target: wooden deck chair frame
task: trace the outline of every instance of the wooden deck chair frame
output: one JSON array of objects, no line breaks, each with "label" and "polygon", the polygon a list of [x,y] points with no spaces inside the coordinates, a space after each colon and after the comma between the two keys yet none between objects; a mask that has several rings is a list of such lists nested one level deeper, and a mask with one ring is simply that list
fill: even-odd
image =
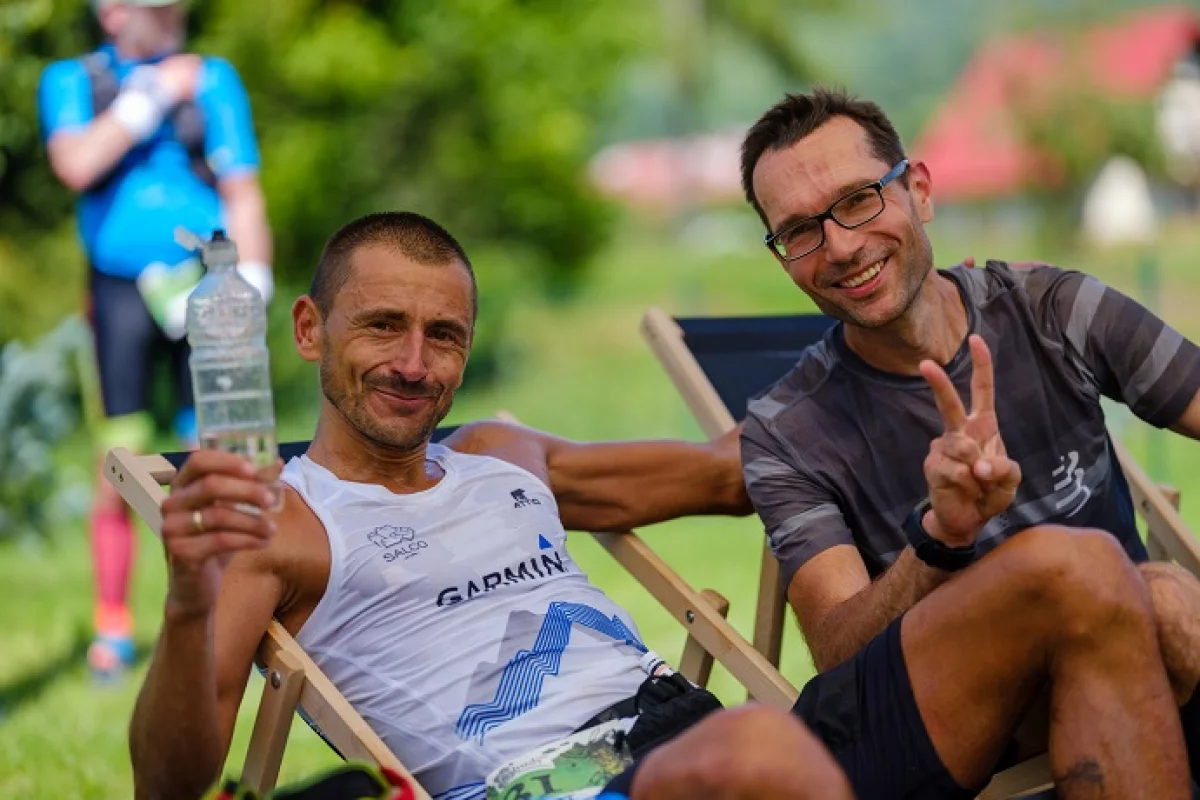
[{"label": "wooden deck chair frame", "polygon": [[[682,328],[670,315],[657,308],[649,308],[643,317],[641,328],[642,335],[706,435],[715,438],[731,430],[737,423],[687,345]],[[1152,559],[1176,562],[1200,578],[1200,543],[1178,513],[1180,495],[1174,488],[1156,485],[1123,445],[1113,437],[1114,449],[1127,480],[1135,506],[1147,525],[1147,549]],[[778,563],[764,541],[753,641],[754,646],[772,665],[779,666],[786,605]],[[1047,788],[1049,771],[1048,758],[1040,756],[997,775],[981,796],[989,799],[1018,797]]]},{"label": "wooden deck chair frame", "polygon": [[[255,662],[264,670],[266,679],[242,773],[242,781],[261,794],[275,787],[294,712],[299,709],[322,737],[343,757],[387,766],[408,778],[417,788],[417,800],[430,800],[408,771],[278,621],[272,620],[259,646]],[[707,683],[715,658],[762,703],[790,709],[799,693],[727,620],[728,601],[714,590],[695,591],[634,532],[592,534],[614,559],[618,561],[688,632],[679,668],[684,675],[702,686]],[[122,497],[156,534],[161,536],[161,505],[166,496],[165,486],[175,477],[175,467],[162,455],[137,456],[122,447],[107,453],[104,472]]]}]

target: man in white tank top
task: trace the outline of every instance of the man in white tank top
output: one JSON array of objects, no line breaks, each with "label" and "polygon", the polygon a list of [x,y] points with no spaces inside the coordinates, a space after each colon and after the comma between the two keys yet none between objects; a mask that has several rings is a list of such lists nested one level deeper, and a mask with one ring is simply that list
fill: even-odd
[{"label": "man in white tank top", "polygon": [[[675,441],[579,445],[526,428],[495,422],[463,426],[439,446],[429,442],[461,382],[474,331],[476,288],[467,255],[444,229],[416,214],[375,214],[348,224],[325,246],[311,290],[293,306],[294,338],[301,357],[318,364],[322,391],[317,429],[308,453],[283,468],[284,508],[273,514],[270,480],[230,454],[200,450],[180,469],[162,511],[170,580],[162,631],[133,716],[131,746],[138,797],[201,796],[219,774],[258,643],[273,616],[283,623],[436,800],[483,799],[485,776],[507,761],[621,713],[646,682],[646,651],[633,620],[587,580],[566,550],[564,529],[620,531],[687,514],[749,514],[735,435],[706,445]],[[660,748],[639,772],[634,797],[686,796],[717,781],[734,797],[850,797],[846,782],[827,754],[793,717],[763,711],[741,710],[703,722],[677,747]],[[697,718],[713,708],[698,689],[676,705]]]}]

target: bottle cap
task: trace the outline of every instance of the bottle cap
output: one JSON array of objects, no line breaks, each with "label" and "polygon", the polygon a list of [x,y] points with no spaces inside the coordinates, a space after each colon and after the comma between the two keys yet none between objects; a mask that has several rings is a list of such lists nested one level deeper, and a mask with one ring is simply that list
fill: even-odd
[{"label": "bottle cap", "polygon": [[666,660],[653,651],[647,650],[645,654],[641,657],[640,663],[641,667],[646,674],[651,677],[667,677],[675,673],[675,671]]},{"label": "bottle cap", "polygon": [[202,263],[208,268],[229,266],[236,267],[238,260],[236,245],[226,234],[223,229],[215,229],[208,241],[180,226],[175,229],[175,241],[189,251],[199,251]]}]

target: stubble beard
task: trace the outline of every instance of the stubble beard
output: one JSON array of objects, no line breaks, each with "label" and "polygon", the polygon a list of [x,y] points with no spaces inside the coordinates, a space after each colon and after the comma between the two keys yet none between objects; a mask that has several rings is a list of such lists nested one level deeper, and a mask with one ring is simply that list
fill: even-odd
[{"label": "stubble beard", "polygon": [[848,325],[867,330],[875,330],[888,327],[904,317],[912,307],[920,294],[922,285],[933,263],[932,245],[922,229],[916,228],[909,246],[895,253],[891,268],[899,271],[902,279],[898,290],[899,295],[893,309],[883,316],[868,317],[859,313],[852,305],[848,307],[825,300],[815,301],[822,312]]},{"label": "stubble beard", "polygon": [[439,397],[425,417],[419,420],[415,428],[403,429],[394,428],[383,424],[366,409],[363,395],[341,388],[334,377],[331,354],[325,349],[319,367],[319,381],[324,396],[358,434],[375,444],[391,449],[402,451],[412,451],[429,443],[437,426],[450,410],[450,403]]}]

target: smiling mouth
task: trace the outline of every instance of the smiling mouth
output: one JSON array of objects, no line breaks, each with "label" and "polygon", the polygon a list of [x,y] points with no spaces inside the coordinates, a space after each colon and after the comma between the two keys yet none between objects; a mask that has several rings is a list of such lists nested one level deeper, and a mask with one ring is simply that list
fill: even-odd
[{"label": "smiling mouth", "polygon": [[854,289],[870,281],[880,273],[884,265],[886,258],[880,260],[863,270],[841,281],[834,284],[835,288],[844,289]]},{"label": "smiling mouth", "polygon": [[381,387],[375,387],[376,391],[394,400],[407,403],[410,403],[433,400],[431,396],[427,394],[408,395],[400,393]]}]

